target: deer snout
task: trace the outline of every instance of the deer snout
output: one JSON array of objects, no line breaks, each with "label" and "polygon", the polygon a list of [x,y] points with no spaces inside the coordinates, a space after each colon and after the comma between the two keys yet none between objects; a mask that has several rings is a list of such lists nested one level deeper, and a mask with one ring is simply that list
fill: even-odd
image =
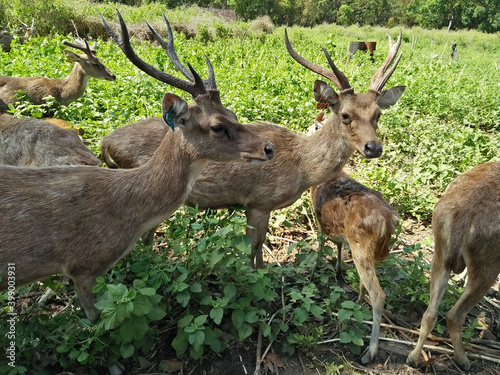
[{"label": "deer snout", "polygon": [[274,156],[274,145],[271,143],[270,143],[266,145],[264,149],[265,154],[268,160],[271,160]]},{"label": "deer snout", "polygon": [[367,158],[377,158],[381,156],[383,149],[382,143],[373,141],[366,144],[365,143],[364,152],[364,156]]},{"label": "deer snout", "polygon": [[110,81],[114,81],[116,80],[116,76],[115,74],[110,72],[111,73],[107,75],[109,76],[106,76],[105,80]]}]

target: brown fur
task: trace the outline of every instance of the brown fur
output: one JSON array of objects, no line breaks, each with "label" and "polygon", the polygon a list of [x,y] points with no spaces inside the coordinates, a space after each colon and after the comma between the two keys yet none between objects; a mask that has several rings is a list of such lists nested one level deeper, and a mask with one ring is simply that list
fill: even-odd
[{"label": "brown fur", "polygon": [[17,118],[4,114],[0,115],[0,164],[5,165],[39,167],[44,167],[60,165],[80,165],[101,166],[102,162],[86,147],[74,129],[63,129],[43,120],[24,118]]},{"label": "brown fur", "polygon": [[416,348],[408,355],[407,363],[417,366],[420,359],[420,353],[427,337],[435,325],[439,303],[444,295],[451,272],[461,272],[467,266],[468,280],[463,293],[455,305],[446,315],[447,324],[454,349],[454,358],[461,368],[467,371],[471,367],[465,352],[461,337],[461,329],[468,313],[483,297],[494,282],[500,271],[500,162],[494,162],[479,165],[460,175],[452,181],[435,207],[432,218],[435,248],[431,268],[431,281],[429,305],[422,319],[419,339]]},{"label": "brown fur", "polygon": [[320,230],[333,239],[338,246],[337,269],[337,275],[341,273],[341,251],[343,241],[347,241],[350,245],[352,255],[361,280],[360,301],[363,295],[363,287],[367,289],[370,297],[373,310],[373,324],[370,344],[361,359],[363,364],[371,362],[376,356],[378,349],[378,340],[383,309],[385,301],[385,294],[378,282],[374,265],[388,256],[389,252],[389,242],[399,223],[399,216],[395,209],[388,204],[380,193],[361,184],[342,171],[338,176],[327,182],[311,188],[311,200]]}]

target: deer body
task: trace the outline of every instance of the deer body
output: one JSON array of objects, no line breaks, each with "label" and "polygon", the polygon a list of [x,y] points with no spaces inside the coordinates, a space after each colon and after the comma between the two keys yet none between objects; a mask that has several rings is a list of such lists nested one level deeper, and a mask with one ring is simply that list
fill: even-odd
[{"label": "deer body", "polygon": [[80,165],[101,166],[102,162],[84,144],[74,129],[64,129],[42,120],[23,118],[17,118],[4,114],[0,115],[0,164],[5,165],[40,167],[45,167],[59,165]]},{"label": "deer body", "polygon": [[338,176],[327,182],[311,188],[311,200],[320,230],[332,239],[337,246],[338,250],[336,273],[338,277],[341,273],[341,250],[345,240],[349,243],[353,259],[361,280],[359,303],[361,303],[364,293],[364,287],[368,291],[373,311],[373,323],[370,344],[361,359],[363,364],[371,362],[375,357],[378,351],[378,341],[383,310],[385,302],[385,294],[378,281],[375,269],[375,263],[386,258],[389,253],[389,241],[399,223],[399,216],[395,209],[389,205],[380,193],[361,184],[342,171]]},{"label": "deer body", "polygon": [[118,12],[123,34],[121,38],[103,21],[111,35],[130,60],[153,77],[192,94],[195,103],[190,105],[175,94],[165,94],[162,103],[163,117],[173,130],[167,132],[150,160],[138,169],[116,170],[83,166],[71,166],[44,168],[27,168],[0,166],[0,274],[0,291],[7,288],[6,270],[9,263],[16,264],[16,287],[62,272],[72,280],[88,319],[97,319],[92,291],[96,276],[101,275],[132,249],[136,240],[142,232],[165,219],[181,205],[199,174],[209,160],[226,161],[266,161],[273,157],[273,146],[253,134],[231,117],[220,115],[211,104],[217,92],[207,90],[207,86],[192,68],[194,82],[181,81],[140,61],[131,48],[126,26]]},{"label": "deer body", "polygon": [[[368,158],[379,157],[382,152],[382,146],[376,135],[377,123],[381,110],[395,104],[404,91],[404,87],[400,86],[387,90],[379,91],[396,66],[381,79],[382,74],[395,57],[401,38],[401,34],[395,46],[391,45],[389,57],[375,76],[371,87],[367,93],[354,93],[346,78],[335,66],[327,54],[333,72],[310,63],[294,52],[286,37],[287,47],[293,58],[306,67],[332,80],[342,91],[337,95],[332,87],[319,80],[314,83],[314,95],[316,100],[329,106],[333,113],[319,132],[311,136],[297,134],[283,127],[268,123],[245,125],[248,129],[271,141],[276,147],[275,157],[268,163],[261,165],[209,163],[197,181],[191,193],[186,200],[187,205],[197,205],[201,208],[223,208],[236,205],[246,207],[247,234],[250,238],[252,248],[251,263],[263,268],[262,248],[266,234],[271,211],[288,206],[298,199],[307,188],[328,181],[340,172],[354,151]],[[105,160],[115,160],[107,166],[135,167],[145,161],[159,142],[147,134],[161,134],[161,125],[158,119],[150,119],[118,129],[104,137],[101,144],[101,150]],[[150,233],[146,242],[152,240]]]},{"label": "deer body", "polygon": [[479,165],[461,174],[452,181],[436,205],[432,217],[432,224],[435,248],[431,266],[429,306],[423,316],[417,345],[407,358],[407,362],[414,366],[419,364],[420,354],[426,339],[436,323],[439,304],[446,290],[451,272],[460,273],[467,267],[468,281],[461,296],[453,307],[446,315],[447,326],[454,349],[454,359],[466,372],[470,367],[470,363],[465,353],[461,330],[468,312],[480,301],[494,282],[500,271],[500,162],[492,162]]},{"label": "deer body", "polygon": [[64,44],[81,50],[86,53],[82,55],[78,55],[68,50],[65,50],[66,57],[75,63],[69,76],[64,78],[30,77],[22,77],[0,76],[0,112],[7,112],[9,104],[15,104],[17,91],[22,89],[33,104],[40,104],[44,102],[43,97],[52,96],[62,105],[68,105],[79,98],[83,93],[91,77],[110,81],[114,81],[116,77],[95,55],[95,47],[91,48],[85,40],[85,47],[79,44],[75,44],[64,41]]}]

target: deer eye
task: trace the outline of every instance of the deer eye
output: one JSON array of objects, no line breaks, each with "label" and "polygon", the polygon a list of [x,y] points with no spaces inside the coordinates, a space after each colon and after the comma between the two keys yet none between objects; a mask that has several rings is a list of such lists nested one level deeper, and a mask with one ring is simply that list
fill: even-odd
[{"label": "deer eye", "polygon": [[211,130],[215,133],[217,134],[221,134],[225,132],[225,129],[223,125],[219,124],[217,125],[211,126]]}]

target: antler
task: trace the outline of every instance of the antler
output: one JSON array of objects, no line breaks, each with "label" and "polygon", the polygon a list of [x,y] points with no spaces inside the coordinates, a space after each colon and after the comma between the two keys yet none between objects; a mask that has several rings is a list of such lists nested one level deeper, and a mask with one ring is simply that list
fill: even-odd
[{"label": "antler", "polygon": [[400,29],[398,38],[395,44],[392,39],[390,34],[388,35],[389,41],[389,50],[387,58],[377,71],[373,77],[370,87],[370,90],[381,91],[384,86],[394,71],[398,64],[402,55],[402,51],[398,56],[393,65],[384,75],[384,73],[394,60],[399,49],[401,42],[402,33]]},{"label": "antler", "polygon": [[[163,13],[163,17],[167,26],[168,37],[168,41],[165,41],[154,29],[147,21],[146,23],[148,27],[157,41],[162,47],[165,51],[174,65],[176,69],[192,82],[194,82],[194,78],[190,70],[183,65],[178,57],[174,47],[174,42],[172,29],[170,24],[164,13]],[[203,80],[205,87],[209,90],[217,90],[216,82],[212,64],[204,53],[204,57],[208,67],[208,78]]]},{"label": "antler", "polygon": [[167,84],[189,93],[196,99],[200,95],[206,94],[207,90],[202,79],[188,62],[188,65],[192,77],[189,82],[163,72],[146,63],[136,55],[131,45],[128,31],[125,23],[118,10],[117,12],[122,32],[122,37],[119,37],[108,24],[103,16],[101,15],[102,22],[113,40],[122,50],[126,57],[141,70],[156,79]]},{"label": "antler", "polygon": [[88,55],[95,55],[96,53],[96,46],[95,44],[91,47],[88,43],[86,39],[81,39],[82,44],[78,43],[73,43],[66,40],[63,40],[63,44],[69,47],[71,47],[82,51]]},{"label": "antler", "polygon": [[353,90],[346,77],[335,65],[333,61],[328,53],[324,47],[323,50],[328,61],[332,71],[326,69],[307,60],[301,56],[296,53],[293,49],[289,40],[286,29],[285,30],[285,41],[286,47],[290,55],[294,59],[300,64],[312,71],[323,76],[333,82],[337,88],[343,92]]}]

